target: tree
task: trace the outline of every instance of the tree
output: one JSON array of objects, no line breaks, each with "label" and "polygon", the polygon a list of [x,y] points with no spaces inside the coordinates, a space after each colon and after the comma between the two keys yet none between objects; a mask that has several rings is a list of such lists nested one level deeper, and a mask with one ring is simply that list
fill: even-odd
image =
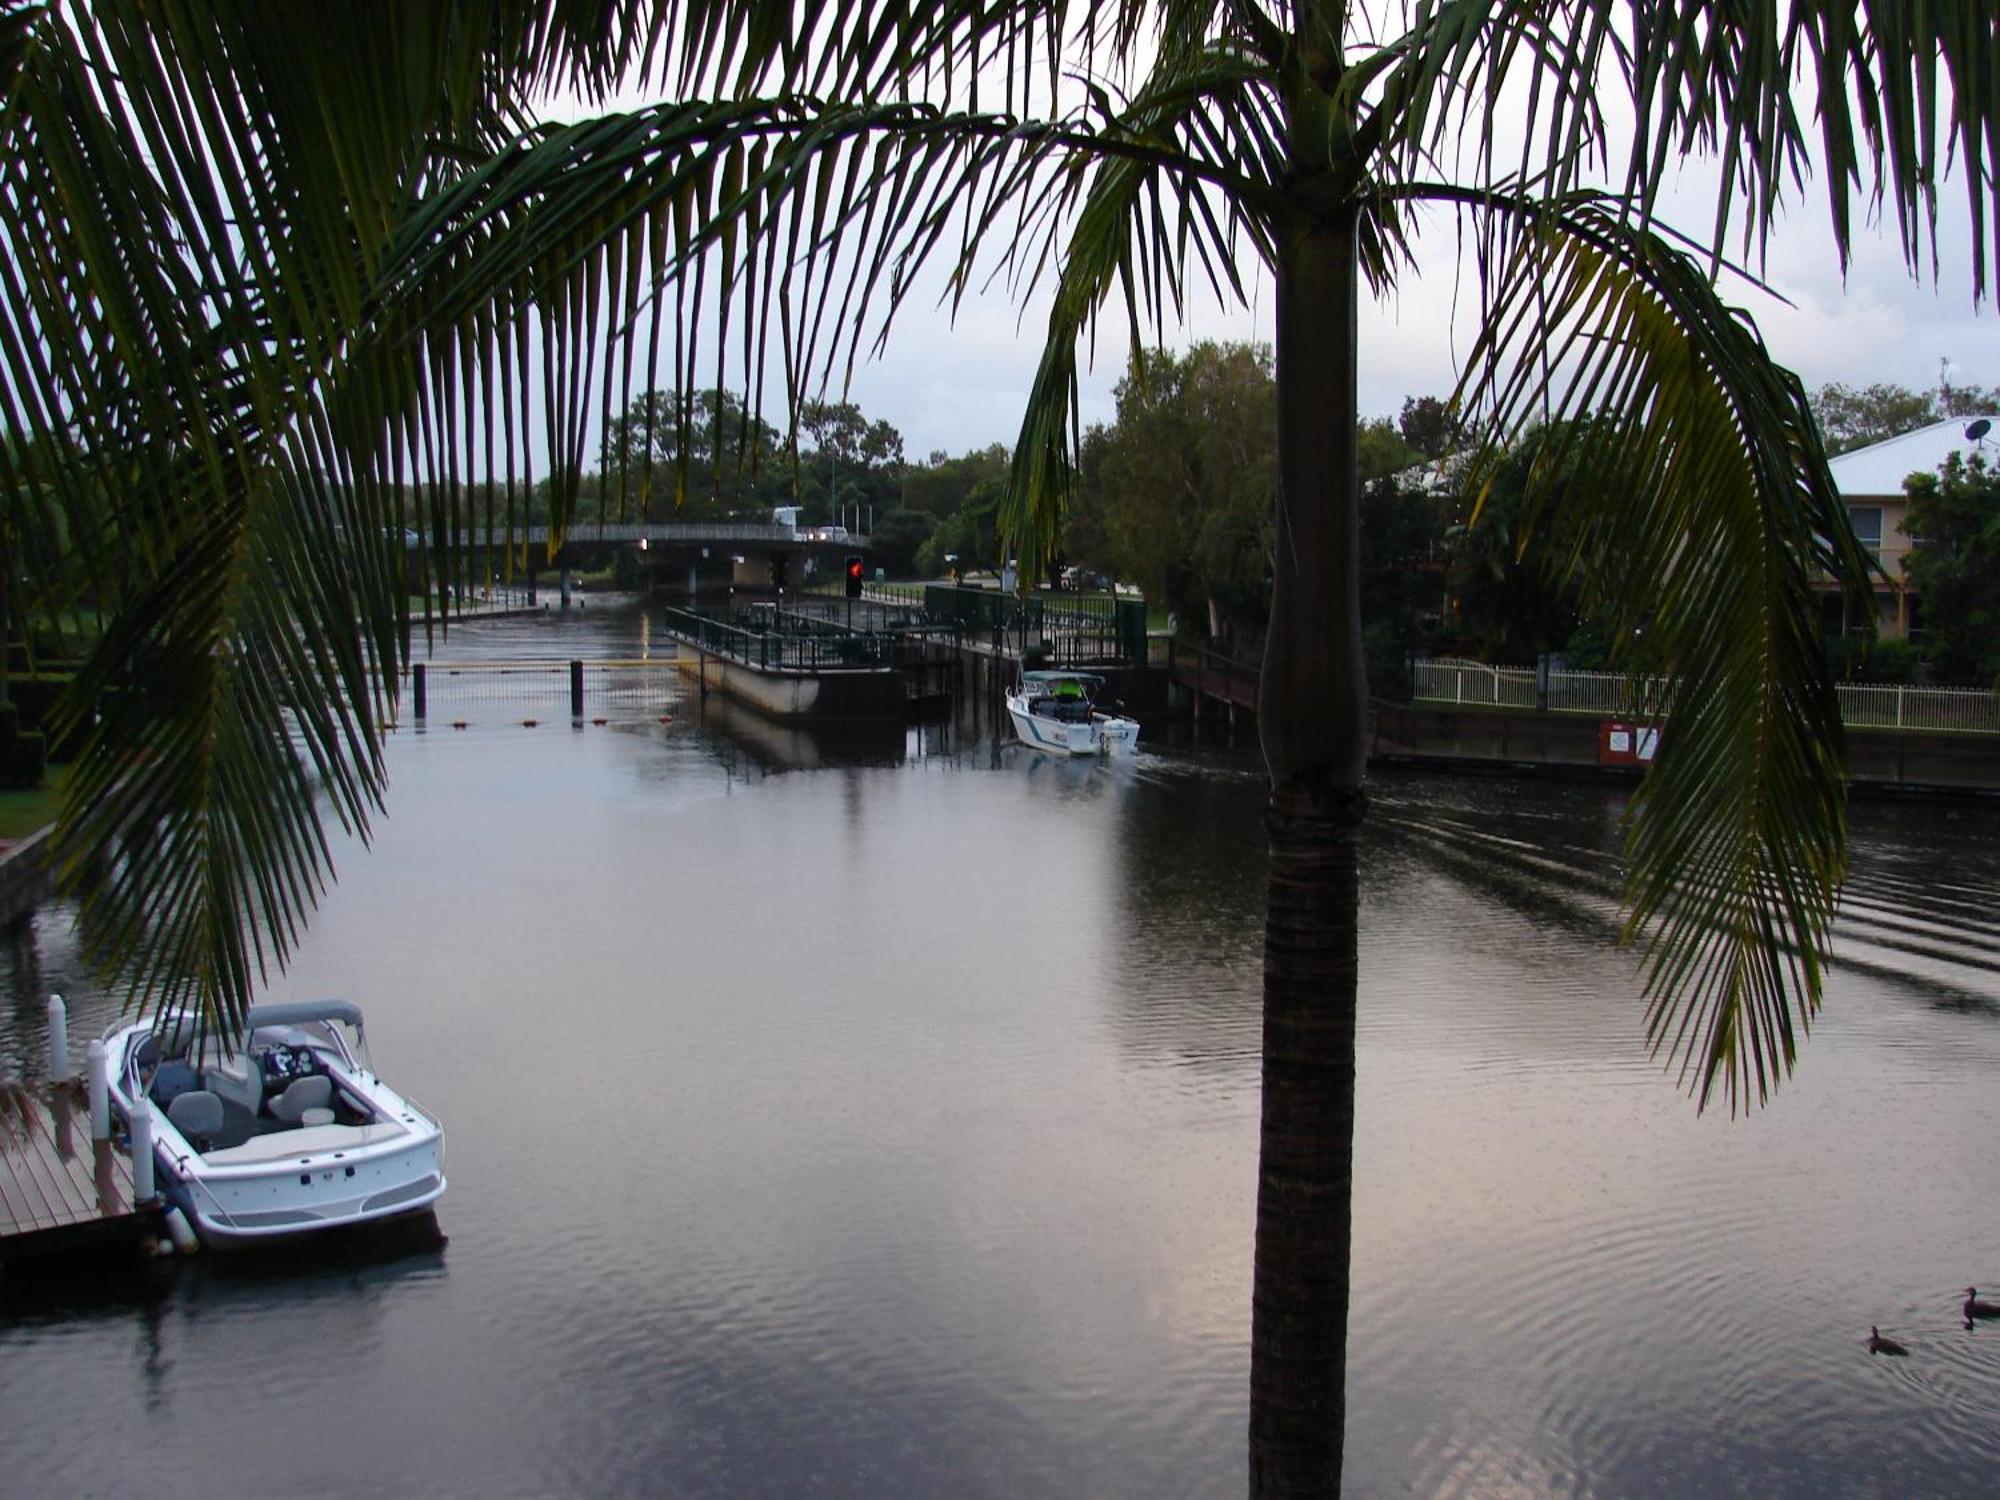
[{"label": "tree", "polygon": [[929,540],[938,525],[928,514],[898,507],[887,511],[876,518],[870,533],[871,549],[876,559],[891,575],[906,576],[914,569],[918,552]]},{"label": "tree", "polygon": [[1433,460],[1442,459],[1458,445],[1464,436],[1463,425],[1450,404],[1435,397],[1406,397],[1397,422],[1397,430],[1406,444],[1424,458]]},{"label": "tree", "polygon": [[1954,452],[1936,474],[1912,475],[1905,485],[1910,500],[1904,528],[1916,542],[1904,566],[1921,599],[1925,653],[1943,680],[2000,689],[2000,472],[1975,453],[1970,459]]},{"label": "tree", "polygon": [[887,421],[869,421],[854,403],[811,401],[802,405],[798,419],[801,489],[828,521],[836,520],[843,509],[867,505],[887,507],[900,504],[903,443],[900,433]]},{"label": "tree", "polygon": [[962,508],[974,486],[984,479],[1004,482],[1011,466],[1011,456],[1005,445],[996,443],[954,458],[934,451],[924,463],[904,466],[904,503],[910,508],[943,518]]},{"label": "tree", "polygon": [[1891,438],[1947,418],[2000,411],[2000,391],[1974,386],[1941,385],[1937,390],[1916,392],[1895,384],[1879,383],[1859,389],[1832,382],[1812,394],[1812,405],[1830,453],[1837,454]]},{"label": "tree", "polygon": [[[79,697],[143,674],[168,708],[107,714],[69,785],[62,833],[74,850],[134,823],[155,833],[90,894],[93,941],[147,993],[235,1018],[265,967],[282,961],[328,871],[315,798],[359,828],[380,805],[387,674],[405,656],[407,578],[382,529],[406,466],[426,471],[429,540],[513,488],[545,432],[556,528],[571,514],[592,412],[621,407],[667,339],[684,390],[700,349],[738,357],[756,391],[773,343],[790,389],[823,388],[941,261],[954,300],[995,270],[1053,295],[1001,520],[1031,573],[1054,545],[1074,479],[1077,347],[1115,299],[1160,339],[1194,284],[1247,303],[1242,261],[1260,260],[1274,287],[1279,478],[1259,728],[1271,781],[1262,1152],[1253,1318],[1251,1480],[1260,1493],[1336,1489],[1340,1457],[1366,689],[1358,602],[1357,311],[1362,286],[1395,287],[1433,223],[1454,217],[1476,251],[1479,329],[1457,399],[1492,452],[1535,423],[1609,405],[1586,439],[1593,484],[1532,502],[1558,556],[1600,530],[1618,543],[1590,584],[1623,613],[1659,601],[1635,666],[1678,675],[1677,720],[1628,818],[1629,931],[1646,934],[1650,1033],[1702,1097],[1753,1103],[1788,1069],[1813,1010],[1843,853],[1839,717],[1813,632],[1812,581],[1822,566],[1859,591],[1866,579],[1803,394],[1713,279],[1733,228],[1754,252],[1818,150],[1838,257],[1846,262],[1854,201],[1883,208],[1915,270],[1951,167],[1967,184],[1977,296],[2000,234],[1999,102],[1980,84],[2000,70],[1989,4],[1946,0],[1915,13],[1836,0],[1665,13],[1651,4],[1468,5],[1045,3],[622,6],[321,7],[302,47],[286,9],[77,1],[0,11],[0,106],[10,131],[0,327],[14,431],[66,497],[115,492],[131,568]],[[1657,225],[1663,181],[1706,153],[1723,186],[1704,256]],[[602,102],[635,62],[674,102],[552,126],[521,124],[527,101],[559,88]],[[426,544],[418,568],[449,583],[453,552]]]},{"label": "tree", "polygon": [[1207,635],[1227,637],[1233,617],[1260,618],[1268,608],[1269,556],[1277,457],[1275,392],[1268,350],[1243,344],[1199,343],[1182,356],[1162,351],[1138,357],[1117,389],[1117,419],[1106,435],[1099,477],[1108,537],[1121,574],[1138,582],[1149,599],[1205,626]]},{"label": "tree", "polygon": [[604,518],[649,517],[676,509],[703,516],[726,516],[738,511],[762,509],[791,493],[790,463],[782,437],[733,391],[711,388],[683,395],[680,391],[653,389],[640,394],[607,423],[599,445],[598,504]]}]

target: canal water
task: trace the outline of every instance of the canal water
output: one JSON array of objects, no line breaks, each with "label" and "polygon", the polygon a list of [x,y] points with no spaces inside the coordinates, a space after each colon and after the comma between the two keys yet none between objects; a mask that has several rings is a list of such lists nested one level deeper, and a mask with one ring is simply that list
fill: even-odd
[{"label": "canal water", "polygon": [[[272,999],[341,994],[365,1005],[376,1063],[447,1123],[446,1247],[376,1236],[254,1261],[206,1257],[116,1292],[10,1284],[0,1311],[0,1494],[133,1495],[1215,1496],[1242,1491],[1257,1117],[1262,785],[1253,749],[1180,745],[1159,731],[1132,765],[1059,764],[995,742],[988,725],[812,737],[686,700],[572,729],[565,704],[453,703],[434,681],[431,718],[392,737],[390,806],[372,848],[340,847],[338,880]],[[1857,807],[1854,872],[1825,1010],[1794,1081],[1755,1117],[1697,1116],[1645,1052],[1635,963],[1613,946],[1617,793],[1557,783],[1399,776],[1378,780],[1366,860],[1347,1480],[1350,1495],[1951,1495],[1989,1492],[2000,1466],[2000,1324],[1961,1326],[1964,1287],[2000,1281],[2000,811],[1962,806]],[[115,1009],[78,974],[67,910],[52,906],[9,935],[0,967],[0,1073],[39,1069],[45,992],[67,992],[85,1036]],[[438,649],[454,656],[635,654],[661,645],[600,600],[584,616],[466,626]],[[1910,1346],[1907,1360],[1866,1353],[1871,1323]]]}]

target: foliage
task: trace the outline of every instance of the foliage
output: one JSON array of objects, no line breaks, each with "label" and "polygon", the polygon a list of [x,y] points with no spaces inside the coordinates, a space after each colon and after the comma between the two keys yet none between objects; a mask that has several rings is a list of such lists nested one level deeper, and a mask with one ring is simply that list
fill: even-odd
[{"label": "foliage", "polygon": [[1004,560],[998,526],[998,516],[1005,494],[1006,479],[996,474],[975,482],[965,502],[951,515],[939,523],[928,541],[919,548],[915,561],[916,570],[927,576],[940,576],[953,570],[962,578],[983,570],[998,577]]},{"label": "foliage", "polygon": [[592,505],[579,508],[579,519],[597,511],[605,520],[658,519],[679,511],[689,518],[722,517],[779,503],[791,492],[789,457],[782,436],[748,408],[736,392],[711,387],[694,393],[655,389],[640,394],[608,423],[600,443],[598,474],[589,481]]},{"label": "foliage", "polygon": [[904,505],[940,518],[960,510],[980,481],[1005,482],[1012,459],[1006,445],[997,443],[953,458],[940,451],[931,453],[925,462],[904,467]]},{"label": "foliage", "polygon": [[1424,461],[1425,456],[1407,442],[1394,423],[1384,417],[1362,421],[1357,428],[1357,474],[1364,485],[1389,478]]},{"label": "foliage", "polygon": [[1422,458],[1438,461],[1458,447],[1468,435],[1462,422],[1451,404],[1434,397],[1407,397],[1397,420],[1397,429],[1404,442]]},{"label": "foliage", "polygon": [[1935,475],[1913,475],[1907,483],[1909,502],[1904,524],[1915,543],[1905,562],[1906,575],[1920,593],[1926,654],[1942,681],[2000,689],[2000,471],[1975,454],[1970,459],[1954,452]]},{"label": "foliage", "polygon": [[1891,438],[1947,418],[2000,412],[2000,390],[1975,386],[1942,386],[1935,390],[1916,392],[1895,384],[1877,383],[1858,389],[1833,382],[1817,390],[1810,400],[1830,454],[1839,454]]},{"label": "foliage", "polygon": [[897,507],[876,516],[870,532],[871,556],[892,576],[907,576],[915,570],[918,552],[930,539],[937,527],[937,521],[923,512]]},{"label": "foliage", "polygon": [[1830,665],[1835,675],[1843,679],[1867,683],[1909,683],[1918,680],[1923,653],[1910,641],[1865,634],[1845,634],[1829,637],[1826,642]]},{"label": "foliage", "polygon": [[1444,508],[1437,494],[1422,484],[1404,485],[1385,475],[1366,482],[1361,489],[1359,587],[1363,628],[1371,633],[1370,680],[1375,682],[1377,659],[1401,660],[1402,653],[1423,643],[1440,626],[1446,589]]},{"label": "foliage", "polygon": [[1085,430],[1079,442],[1077,464],[1078,480],[1072,500],[1064,516],[1057,552],[1060,560],[1115,578],[1121,574],[1135,577],[1133,569],[1119,556],[1111,534],[1103,482],[1103,464],[1110,447],[1110,431],[1104,424],[1094,423]]},{"label": "foliage", "polygon": [[1269,348],[1242,344],[1197,343],[1182,356],[1163,351],[1136,357],[1117,389],[1117,419],[1105,436],[1099,471],[1105,529],[1121,572],[1140,585],[1148,599],[1173,611],[1202,632],[1225,637],[1233,619],[1259,620],[1267,612],[1271,515],[1277,480],[1276,401]]},{"label": "foliage", "polygon": [[1582,559],[1572,566],[1537,528],[1543,509],[1579,480],[1573,447],[1560,473],[1549,470],[1547,457],[1554,434],[1538,433],[1491,466],[1483,494],[1463,497],[1446,539],[1449,556],[1446,581],[1453,601],[1452,626],[1469,642],[1472,653],[1496,662],[1532,662],[1541,652],[1563,648],[1579,625],[1579,574],[1590,571],[1592,560]]}]

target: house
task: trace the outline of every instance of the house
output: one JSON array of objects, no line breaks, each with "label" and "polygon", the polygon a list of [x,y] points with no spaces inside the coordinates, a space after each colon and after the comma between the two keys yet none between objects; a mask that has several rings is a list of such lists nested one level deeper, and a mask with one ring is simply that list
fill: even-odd
[{"label": "house", "polygon": [[[1904,639],[1922,628],[1920,602],[1905,575],[1905,561],[1916,544],[1903,527],[1908,504],[1903,480],[1915,473],[1934,473],[1953,452],[1969,455],[1984,449],[1989,463],[2000,462],[2000,415],[1985,417],[1952,417],[1843,454],[1829,461],[1832,475],[1858,539],[1881,564],[1886,577],[1876,580],[1877,628],[1883,638]],[[1860,623],[1841,620],[1835,587],[1829,579],[1824,586],[1823,620],[1827,634],[1840,634]]]}]

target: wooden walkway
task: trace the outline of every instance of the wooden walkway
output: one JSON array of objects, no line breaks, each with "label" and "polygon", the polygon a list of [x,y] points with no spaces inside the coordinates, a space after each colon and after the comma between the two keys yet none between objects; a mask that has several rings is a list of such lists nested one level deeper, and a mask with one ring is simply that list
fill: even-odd
[{"label": "wooden walkway", "polygon": [[135,1205],[129,1158],[109,1143],[91,1139],[87,1101],[82,1086],[74,1082],[36,1085],[0,1084],[0,1262],[59,1252],[83,1246],[133,1241],[160,1228],[159,1204]]}]

